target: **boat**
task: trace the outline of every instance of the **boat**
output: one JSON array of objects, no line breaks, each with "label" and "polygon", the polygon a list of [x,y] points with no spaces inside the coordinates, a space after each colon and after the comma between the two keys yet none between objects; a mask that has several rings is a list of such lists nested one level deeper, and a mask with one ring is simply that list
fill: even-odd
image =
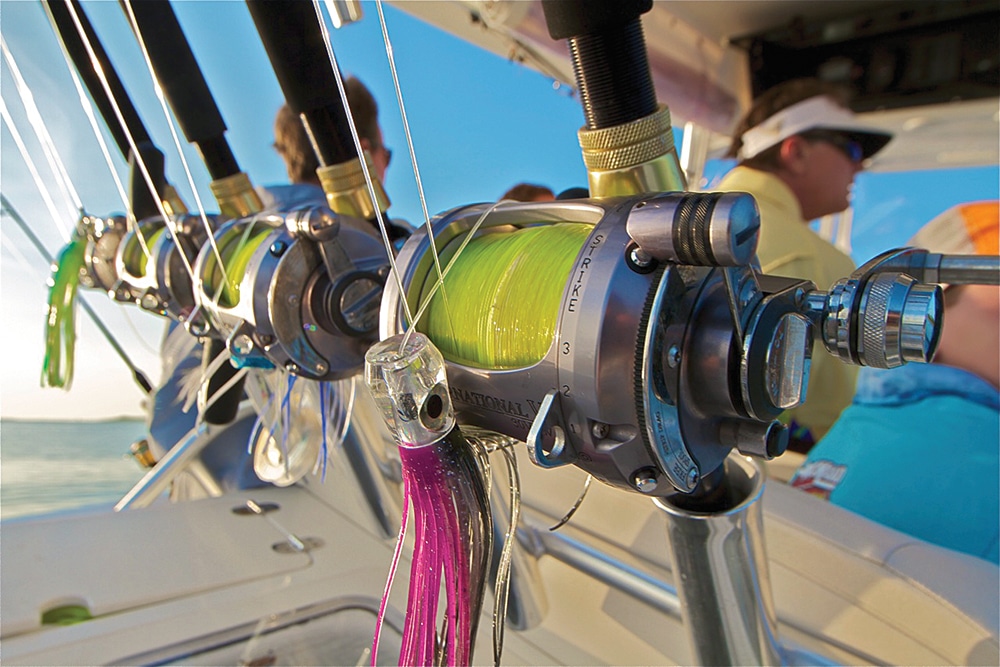
[{"label": "boat", "polygon": [[[348,665],[396,663],[406,636],[408,554],[405,548],[384,616],[380,608],[403,511],[403,471],[383,396],[369,393],[362,378],[367,343],[401,334],[411,288],[430,274],[429,247],[445,247],[479,224],[501,229],[531,221],[600,227],[610,241],[587,236],[597,256],[652,239],[624,222],[637,204],[673,213],[691,196],[713,197],[682,185],[700,183],[763,76],[798,76],[767,59],[795,42],[827,74],[845,71],[845,43],[860,64],[891,37],[906,63],[953,43],[938,36],[992,30],[985,75],[937,81],[925,91],[883,90],[862,100],[864,120],[896,132],[897,140],[872,170],[947,169],[1000,164],[998,116],[996,7],[970,3],[814,2],[657,3],[642,17],[657,96],[670,107],[685,140],[662,177],[681,186],[655,194],[630,192],[567,202],[462,204],[433,218],[432,233],[418,229],[398,252],[400,282],[385,279],[377,316],[367,295],[380,274],[382,245],[350,225],[358,210],[307,209],[260,211],[224,191],[210,226],[222,253],[200,252],[191,272],[195,307],[163,289],[176,265],[119,261],[113,286],[90,245],[90,280],[128,308],[141,308],[173,323],[171,356],[190,356],[195,334],[226,333],[211,355],[246,370],[246,396],[217,403],[221,416],[171,429],[149,433],[155,464],[115,508],[99,507],[1,522],[0,637],[4,664]],[[592,369],[586,353],[571,367],[553,362],[564,344],[588,346],[614,360],[626,332],[632,356],[670,358],[671,331],[649,324],[648,349],[635,350],[635,324],[649,288],[655,313],[692,284],[689,309],[725,298],[725,279],[746,279],[747,247],[736,241],[744,219],[733,213],[717,255],[730,257],[728,266],[673,273],[673,264],[706,262],[690,248],[668,258],[663,281],[641,270],[648,258],[635,253],[582,286],[581,307],[602,309],[603,318],[562,317],[560,346],[546,347],[528,375],[522,362],[498,372],[448,362],[449,391],[437,399],[453,406],[465,434],[516,456],[521,502],[507,502],[508,474],[494,453],[493,522],[498,544],[518,507],[516,528],[501,656],[493,655],[494,601],[487,595],[476,635],[475,664],[1000,664],[1000,567],[898,532],[784,485],[799,462],[791,452],[773,458],[773,428],[741,424],[740,449],[685,434],[695,461],[719,471],[735,496],[723,509],[685,505],[684,494],[652,492],[686,485],[685,452],[670,451],[632,477],[606,464],[614,448],[636,458],[632,375],[639,375],[645,413],[669,422],[682,409],[698,414],[707,404],[684,387],[682,407],[671,406],[650,376],[661,367]],[[400,10],[572,87],[576,81],[563,41],[549,39],[541,2],[395,3]],[[300,285],[323,273],[344,276],[344,287],[328,286],[366,316],[329,323],[327,339],[280,328],[291,310],[258,294],[257,274]],[[199,217],[154,210],[131,228],[122,217],[90,218],[90,230],[124,248],[140,246],[135,227],[146,230],[165,254],[172,239],[194,238]],[[243,276],[226,283],[214,261],[232,261],[226,241],[261,231]],[[240,375],[234,366],[220,382],[161,389],[166,405],[205,401],[224,382]],[[285,422],[275,408],[288,377],[266,367],[292,368],[299,405]],[[295,472],[275,433],[287,430],[288,442],[310,442],[308,465]],[[622,407],[629,419],[590,420],[586,435],[574,430],[570,406],[597,414]],[[278,457],[255,468],[275,475],[268,484],[243,476],[255,455]],[[728,316],[699,322],[700,332],[732,336]],[[788,282],[767,296],[783,316],[799,311],[776,297],[800,285]],[[299,276],[278,261],[287,252],[313,273]],[[829,234],[849,238],[850,216],[829,223]],[[269,26],[266,3],[248,3],[255,21]],[[361,21],[377,21],[381,7],[361,2]],[[342,400],[322,427],[318,415],[333,395]],[[795,317],[784,319],[788,338],[806,335]],[[781,369],[795,393],[794,353]],[[334,227],[347,260],[326,244]],[[97,15],[93,4],[70,2],[65,7]],[[871,264],[865,281],[896,265]],[[379,617],[383,627],[375,657],[372,640]],[[690,364],[695,380],[718,378]],[[712,199],[741,212],[740,199]],[[331,447],[316,467],[320,439]],[[252,313],[238,294],[255,294]],[[915,261],[912,252],[881,261]],[[617,185],[590,181],[592,192]],[[151,425],[160,401],[150,396]],[[380,200],[365,188],[362,203]]]}]

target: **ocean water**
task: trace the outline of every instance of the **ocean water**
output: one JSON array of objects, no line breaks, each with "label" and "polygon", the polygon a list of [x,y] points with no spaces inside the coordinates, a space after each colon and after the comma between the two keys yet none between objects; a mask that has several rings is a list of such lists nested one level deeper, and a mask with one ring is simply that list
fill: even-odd
[{"label": "ocean water", "polygon": [[144,421],[136,419],[95,422],[56,422],[9,420],[0,420],[0,518],[6,519],[95,505],[113,506],[146,472],[129,456],[129,445],[145,435]]}]

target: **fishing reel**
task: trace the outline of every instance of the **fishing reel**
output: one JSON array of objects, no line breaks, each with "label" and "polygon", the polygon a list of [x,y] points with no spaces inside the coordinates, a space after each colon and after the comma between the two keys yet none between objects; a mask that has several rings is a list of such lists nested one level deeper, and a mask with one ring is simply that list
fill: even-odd
[{"label": "fishing reel", "polygon": [[[441,215],[433,225],[433,242],[443,266],[458,257],[416,328],[427,335],[447,359],[450,394],[459,420],[525,441],[534,463],[547,468],[573,463],[610,485],[654,496],[692,493],[718,469],[731,449],[768,459],[781,454],[788,444],[787,429],[776,417],[804,401],[814,337],[835,349],[846,348],[848,362],[876,365],[872,347],[900,343],[904,352],[883,354],[886,363],[930,359],[937,341],[941,308],[940,288],[859,275],[825,293],[808,281],[759,274],[755,255],[760,218],[754,200],[745,193],[674,193],[567,202],[468,206]],[[381,332],[383,339],[408,329],[403,298],[412,314],[438,283],[427,232],[419,231],[406,243],[397,258],[404,294],[391,282],[382,301]],[[878,320],[890,331],[877,341],[858,332]],[[466,310],[485,314],[486,325],[474,324],[478,316],[464,319]],[[466,271],[474,282],[472,289],[462,290]],[[558,240],[546,250],[546,235]]]},{"label": "fishing reel", "polygon": [[336,380],[359,373],[363,367],[365,351],[376,338],[379,302],[388,270],[387,252],[366,221],[339,216],[323,206],[308,206],[284,212],[266,212],[231,221],[221,226],[214,236],[214,244],[204,244],[195,264],[197,306],[188,323],[189,330],[198,337],[211,333],[224,338],[233,363],[239,367],[282,367],[294,375],[315,380]]},{"label": "fishing reel", "polygon": [[116,300],[123,302],[136,302],[140,296],[131,290],[122,282],[117,261],[118,253],[122,240],[128,232],[128,224],[125,216],[115,216],[104,218],[93,216],[85,216],[78,224],[78,231],[87,241],[84,253],[84,265],[80,275],[80,282],[84,287],[103,290]]},{"label": "fishing reel", "polygon": [[132,300],[145,310],[183,322],[189,317],[195,306],[193,287],[189,268],[208,237],[207,223],[210,229],[217,229],[221,219],[217,216],[178,215],[171,217],[170,224],[161,216],[150,217],[140,221],[121,238],[116,255],[115,265],[119,281],[114,289],[117,300]]}]

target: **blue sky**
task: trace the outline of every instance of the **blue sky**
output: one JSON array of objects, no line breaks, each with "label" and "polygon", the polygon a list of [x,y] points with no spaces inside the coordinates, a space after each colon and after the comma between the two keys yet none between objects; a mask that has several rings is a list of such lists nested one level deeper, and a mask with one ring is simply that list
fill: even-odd
[{"label": "blue sky", "polygon": [[[476,48],[387,6],[385,12],[430,215],[459,205],[494,200],[520,180],[542,183],[557,191],[587,183],[575,133],[584,120],[579,103],[546,77]],[[39,388],[47,267],[11,222],[3,218],[0,269],[0,310],[3,314],[0,341],[6,354],[0,379],[0,412],[4,417],[101,418],[140,413],[140,395],[124,366],[81,313],[76,376],[71,392]],[[273,117],[283,98],[244,3],[233,1],[174,2],[174,7],[230,131],[226,135],[241,166],[256,186],[286,182],[283,165],[271,146]],[[83,113],[54,36],[39,3],[19,0],[2,0],[2,34],[31,90],[88,213],[105,216],[123,209]],[[956,172],[897,175],[862,175],[856,188],[855,255],[860,261],[883,249],[903,243],[918,226],[955,202],[997,196],[997,168]],[[385,142],[395,152],[385,185],[393,204],[389,214],[419,224],[421,212],[375,6],[366,1],[364,21],[333,32],[333,44],[343,72],[363,79],[378,100]],[[168,175],[190,205],[192,197],[136,45],[117,2],[85,2],[85,8],[157,144],[165,152]],[[75,222],[69,210],[57,224],[48,213],[8,130],[3,126],[0,187],[54,254],[63,242],[59,229]],[[139,366],[154,379],[160,374],[155,352],[163,326],[162,320],[133,308],[116,307],[103,295],[91,292],[83,296],[100,312]],[[1,75],[3,100],[41,170],[44,166],[5,64]],[[193,149],[185,148],[204,202],[213,211],[207,173]],[[125,166],[119,158],[116,168],[124,180]]]}]

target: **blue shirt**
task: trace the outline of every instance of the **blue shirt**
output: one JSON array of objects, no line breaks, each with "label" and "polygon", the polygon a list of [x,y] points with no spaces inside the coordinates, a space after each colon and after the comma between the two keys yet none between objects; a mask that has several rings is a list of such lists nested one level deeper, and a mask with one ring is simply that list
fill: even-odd
[{"label": "blue shirt", "polygon": [[915,537],[997,563],[1000,559],[1000,391],[982,379],[966,371],[942,365],[913,363],[893,370],[862,369],[855,400],[808,456],[791,481],[791,485],[828,499],[833,503]]}]

